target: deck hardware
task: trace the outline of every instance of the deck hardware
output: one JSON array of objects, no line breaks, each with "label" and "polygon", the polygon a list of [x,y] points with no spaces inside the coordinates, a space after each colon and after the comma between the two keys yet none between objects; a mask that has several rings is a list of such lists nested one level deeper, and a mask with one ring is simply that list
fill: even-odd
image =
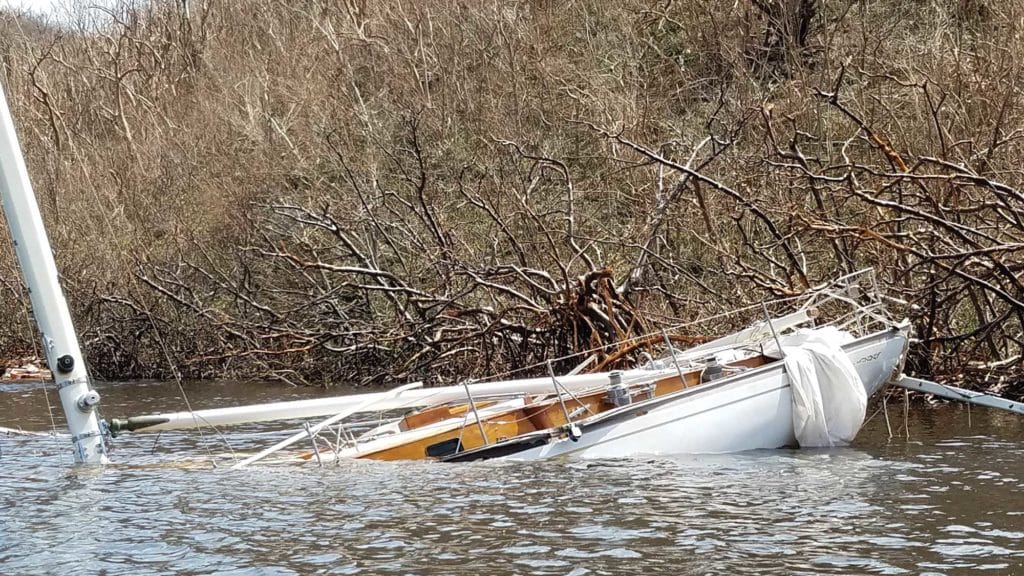
[{"label": "deck hardware", "polygon": [[771,317],[764,302],[762,302],[761,305],[767,320],[767,323],[771,331],[771,333],[779,350],[780,358],[785,359],[785,352],[784,352],[778,335]]},{"label": "deck hardware", "polygon": [[56,363],[58,371],[62,373],[69,373],[74,369],[75,363],[74,357],[66,354],[59,357]]},{"label": "deck hardware", "polygon": [[78,397],[76,405],[79,410],[83,412],[88,412],[95,409],[100,402],[100,394],[95,390],[90,390]]},{"label": "deck hardware", "polygon": [[308,422],[303,422],[304,429],[310,440],[312,445],[313,453],[319,467],[323,467],[323,463],[320,455],[318,446],[316,442],[316,436],[313,431],[312,431]]},{"label": "deck hardware", "polygon": [[462,384],[465,390],[469,405],[476,421],[480,434],[485,446],[490,444],[489,440],[487,436],[474,399],[469,387],[470,380],[466,380],[462,382]]}]

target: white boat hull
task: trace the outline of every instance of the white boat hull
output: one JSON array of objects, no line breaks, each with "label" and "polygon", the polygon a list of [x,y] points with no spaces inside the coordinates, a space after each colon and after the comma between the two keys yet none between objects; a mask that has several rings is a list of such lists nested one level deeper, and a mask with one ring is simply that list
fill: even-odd
[{"label": "white boat hull", "polygon": [[[616,410],[617,416],[602,416],[592,423],[581,422],[582,436],[576,441],[564,438],[506,456],[505,459],[532,460],[569,455],[586,458],[608,458],[647,454],[659,455],[723,453],[796,445],[792,419],[792,398],[788,378],[780,361],[776,363],[643,403],[651,406],[650,410],[638,412],[627,407]],[[883,387],[901,372],[908,339],[907,328],[878,333],[849,343],[844,348],[857,370],[869,397]]]}]

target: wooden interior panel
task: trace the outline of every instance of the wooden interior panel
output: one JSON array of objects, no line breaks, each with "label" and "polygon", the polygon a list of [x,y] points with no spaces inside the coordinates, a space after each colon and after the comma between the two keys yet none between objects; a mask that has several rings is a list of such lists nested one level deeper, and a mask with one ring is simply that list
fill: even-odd
[{"label": "wooden interior panel", "polygon": [[[608,400],[608,390],[603,388],[564,399],[565,409],[555,395],[539,398],[527,406],[487,417],[482,423],[489,444],[531,432],[567,425],[566,411],[577,420],[615,408]],[[428,457],[428,449],[436,453],[453,450],[457,446],[462,450],[470,450],[484,446],[485,441],[475,420],[468,418],[464,427],[460,422],[422,439],[360,455],[359,458],[386,460],[423,459]],[[406,415],[402,422],[402,430],[413,429],[464,415],[470,408],[468,404],[451,404],[424,409]],[[664,396],[700,384],[701,371],[691,369],[683,374],[660,379],[654,382],[654,396]],[[734,362],[729,366],[755,367],[765,363],[765,357],[755,357]],[[649,392],[642,386],[632,386],[632,402],[638,402],[649,398]],[[490,405],[494,402],[479,402],[478,409]]]},{"label": "wooden interior panel", "polygon": [[[464,451],[484,446],[483,437],[475,420],[470,417],[464,428],[460,424],[444,430],[425,438],[374,452],[359,455],[358,458],[385,460],[423,459],[427,457],[427,448],[436,444],[461,437],[461,446]],[[483,427],[489,444],[537,430],[521,408],[497,415],[493,415],[483,421]]]},{"label": "wooden interior panel", "polygon": [[727,363],[725,366],[730,367],[743,367],[751,369],[759,367],[769,362],[771,360],[762,354],[748,358],[746,358],[732,362]]},{"label": "wooden interior panel", "polygon": [[[565,411],[556,397],[537,405],[527,407],[524,411],[536,429],[541,430],[564,425],[567,423]],[[565,409],[571,414],[579,412],[574,421],[608,409],[602,406],[604,397],[608,394],[604,389],[584,395],[578,395],[574,398],[565,397]]]},{"label": "wooden interior panel", "polygon": [[[404,431],[414,429],[431,424],[457,416],[463,415],[470,407],[468,403],[462,403],[460,404],[448,404],[426,408],[406,414],[400,424],[400,429]],[[477,409],[482,409],[493,405],[496,402],[490,401],[476,402]]]}]

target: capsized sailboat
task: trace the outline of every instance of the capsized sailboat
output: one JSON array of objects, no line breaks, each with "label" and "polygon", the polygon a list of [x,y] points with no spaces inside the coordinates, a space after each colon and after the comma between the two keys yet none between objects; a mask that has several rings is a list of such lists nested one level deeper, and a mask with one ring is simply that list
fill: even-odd
[{"label": "capsized sailboat", "polygon": [[[478,411],[468,422],[454,414],[433,426],[410,427],[408,415],[401,422],[379,427],[321,457],[389,459],[398,458],[433,458],[448,461],[506,458],[530,460],[568,455],[583,457],[618,457],[646,454],[662,455],[729,452],[797,445],[829,446],[851,442],[863,422],[867,399],[901,374],[909,339],[909,323],[888,321],[880,312],[879,299],[867,305],[849,300],[842,291],[826,290],[810,298],[799,316],[811,325],[791,333],[778,333],[800,325],[788,322],[777,327],[774,320],[744,332],[650,363],[648,376],[626,384],[612,376],[610,385],[577,395],[559,394],[560,406],[549,398],[539,403],[525,398],[523,406],[494,407],[492,413]],[[815,323],[819,304],[826,308],[835,303],[856,304],[850,316],[841,317],[842,330],[834,323]],[[792,358],[813,350],[803,366]],[[659,371],[673,364],[677,373],[670,376]],[[494,438],[476,423],[495,427]],[[806,382],[820,374],[824,381]]]},{"label": "capsized sailboat", "polygon": [[[784,360],[766,358],[762,364],[661,397],[630,403],[577,421],[575,434],[561,434],[552,429],[489,446],[451,455],[445,460],[462,461],[499,457],[525,460],[571,455],[592,458],[621,457],[642,454],[665,455],[733,452],[798,445],[793,413],[799,409],[794,397],[792,378]],[[908,339],[908,325],[902,325],[855,339],[842,347],[842,352],[854,366],[865,397],[872,396],[900,373]],[[865,414],[856,414],[858,430]],[[849,442],[851,436],[827,445]],[[738,364],[726,364],[726,368],[740,368]]]},{"label": "capsized sailboat", "polygon": [[[908,342],[908,325],[888,320],[871,271],[850,275],[801,297],[793,313],[761,321],[746,329],[686,351],[675,350],[666,336],[667,356],[631,371],[564,375],[423,389],[415,383],[387,392],[334,399],[165,414],[101,421],[97,408],[101,398],[91,386],[4,95],[0,89],[0,193],[49,363],[53,370],[78,463],[105,463],[107,433],[164,430],[325,416],[329,418],[236,463],[240,467],[280,453],[305,436],[314,448],[297,460],[342,461],[348,458],[465,460],[487,458],[544,458],[564,455],[601,456],[732,451],[788,445],[818,436],[828,443],[849,441],[859,428],[866,399],[900,373]],[[365,431],[352,427],[351,415],[418,408]],[[827,328],[840,330],[844,341],[808,344]]]},{"label": "capsized sailboat", "polygon": [[[327,420],[303,429],[284,440],[235,464],[240,468],[273,456],[278,461],[340,461],[350,459],[462,461],[493,458],[534,459],[563,456],[616,457],[643,454],[717,453],[796,445],[834,445],[852,441],[863,420],[866,401],[901,373],[909,338],[909,323],[889,320],[870,269],[841,278],[790,303],[797,309],[787,315],[766,319],[738,332],[683,351],[666,345],[666,355],[629,371],[542,377],[422,389],[415,383],[387,392],[324,399],[144,416],[110,421],[113,431],[156,431],[331,415]],[[366,431],[350,418],[361,413],[392,414],[390,418]],[[297,444],[306,452],[284,452]]]}]

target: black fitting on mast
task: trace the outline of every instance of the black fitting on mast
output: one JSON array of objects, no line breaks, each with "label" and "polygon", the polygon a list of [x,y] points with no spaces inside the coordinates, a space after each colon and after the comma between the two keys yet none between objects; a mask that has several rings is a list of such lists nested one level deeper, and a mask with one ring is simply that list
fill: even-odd
[{"label": "black fitting on mast", "polygon": [[57,370],[62,373],[69,373],[74,370],[75,362],[74,358],[70,355],[61,355],[57,360]]}]

